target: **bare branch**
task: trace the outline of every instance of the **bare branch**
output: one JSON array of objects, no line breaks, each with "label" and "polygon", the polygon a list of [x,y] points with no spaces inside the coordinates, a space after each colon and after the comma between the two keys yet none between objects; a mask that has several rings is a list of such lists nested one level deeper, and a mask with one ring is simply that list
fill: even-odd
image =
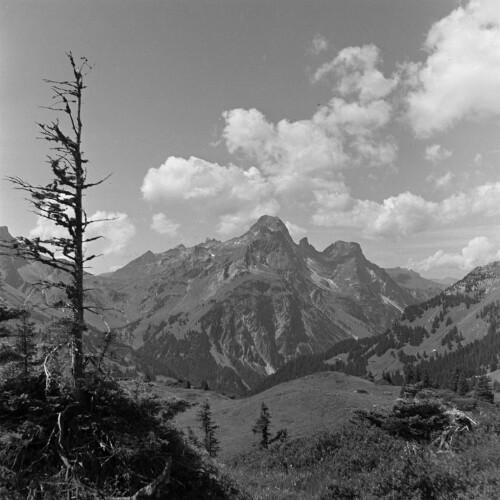
[{"label": "bare branch", "polygon": [[109,179],[112,175],[113,174],[110,174],[100,180],[93,183],[89,183],[84,185],[85,188],[88,188],[97,186],[103,183]]},{"label": "bare branch", "polygon": [[130,496],[120,497],[110,497],[110,500],[139,500],[157,497],[160,490],[170,483],[170,477],[172,462],[172,458],[168,457],[165,467],[161,474],[153,481],[149,484],[137,491],[134,495]]}]

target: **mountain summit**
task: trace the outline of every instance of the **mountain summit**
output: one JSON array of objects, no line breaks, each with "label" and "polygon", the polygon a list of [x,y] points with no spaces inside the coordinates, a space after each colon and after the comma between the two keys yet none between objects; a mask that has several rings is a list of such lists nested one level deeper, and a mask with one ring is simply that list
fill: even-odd
[{"label": "mountain summit", "polygon": [[406,306],[415,302],[412,296],[395,282],[384,270],[367,260],[358,244],[339,241],[318,252],[305,238],[298,245],[292,239],[285,224],[277,217],[263,216],[243,235],[224,242],[209,240],[190,248],[180,247],[158,254],[148,253],[109,276],[107,286],[115,289],[121,298],[119,308],[126,312],[128,321],[119,331],[136,349],[144,364],[152,366],[159,373],[169,370],[178,376],[194,381],[207,380],[211,386],[239,392],[253,386],[267,375],[274,372],[287,361],[301,354],[324,351],[338,341],[350,337],[361,337],[383,332],[401,313]]},{"label": "mountain summit", "polygon": [[[106,330],[108,325],[116,331],[121,341],[130,345],[142,364],[158,374],[173,375],[195,382],[208,381],[210,386],[241,393],[275,371],[286,362],[301,354],[324,351],[341,339],[352,337],[364,337],[383,332],[398,317],[406,306],[415,303],[415,299],[382,269],[367,260],[357,243],[337,241],[319,252],[304,238],[297,245],[291,237],[285,224],[277,217],[262,216],[245,234],[224,242],[208,239],[203,243],[188,248],[182,245],[158,254],[148,252],[115,272],[99,276],[89,276],[90,301],[103,307],[102,315],[88,315],[87,320],[95,327]],[[36,302],[38,296],[23,280],[23,292]]]},{"label": "mountain summit", "polygon": [[288,229],[284,223],[277,217],[273,216],[263,215],[257,221],[250,229],[250,232],[255,232],[263,230],[277,231],[281,231],[288,235],[289,235]]}]

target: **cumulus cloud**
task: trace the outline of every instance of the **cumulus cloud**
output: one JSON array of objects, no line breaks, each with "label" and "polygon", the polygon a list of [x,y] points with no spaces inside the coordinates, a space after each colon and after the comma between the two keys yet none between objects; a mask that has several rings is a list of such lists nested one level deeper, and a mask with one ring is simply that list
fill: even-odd
[{"label": "cumulus cloud", "polygon": [[450,170],[443,175],[442,176],[430,175],[426,178],[427,181],[433,184],[435,189],[444,189],[449,187],[454,177],[454,175]]},{"label": "cumulus cloud", "polygon": [[388,198],[379,203],[368,200],[360,200],[353,198],[346,187],[341,191],[319,190],[315,192],[315,206],[316,210],[313,216],[313,223],[322,226],[357,227],[367,236],[393,239],[421,232],[432,227],[437,227],[455,222],[469,216],[491,216],[500,215],[500,205],[498,201],[500,194],[500,182],[483,184],[466,192],[458,192],[438,202],[430,201],[408,191]]},{"label": "cumulus cloud", "polygon": [[216,229],[220,235],[225,236],[243,231],[248,228],[249,224],[254,222],[263,215],[276,215],[280,208],[280,204],[274,199],[263,202],[254,207],[248,206],[246,208],[235,211],[235,213],[226,214],[222,215]]},{"label": "cumulus cloud", "polygon": [[328,76],[333,76],[333,90],[343,97],[354,96],[359,97],[361,103],[384,98],[394,90],[399,80],[399,76],[395,75],[387,79],[377,67],[381,62],[380,51],[374,44],[362,46],[349,47],[342,49],[333,60],[322,65],[315,73],[312,78],[313,82],[317,82]]},{"label": "cumulus cloud", "polygon": [[285,221],[284,223],[288,230],[292,238],[298,238],[303,235],[307,234],[307,230],[289,221]]},{"label": "cumulus cloud", "polygon": [[181,224],[176,223],[169,219],[167,217],[165,214],[160,212],[161,213],[154,214],[152,218],[152,223],[150,227],[155,231],[162,235],[166,235],[170,237],[173,237],[177,235],[177,231]]},{"label": "cumulus cloud", "polygon": [[500,252],[490,240],[483,236],[472,238],[468,243],[460,252],[454,253],[447,253],[440,250],[427,258],[417,261],[410,260],[407,266],[419,272],[427,271],[438,268],[447,267],[456,268],[465,271],[469,271],[477,266],[484,265],[493,261],[500,259]]},{"label": "cumulus cloud", "polygon": [[88,236],[96,236],[101,235],[102,239],[100,252],[106,255],[113,253],[120,253],[124,251],[128,242],[135,236],[136,232],[135,226],[127,214],[119,212],[114,212],[98,211],[89,218],[96,222],[89,227]]},{"label": "cumulus cloud", "polygon": [[379,50],[373,44],[361,47],[349,47],[339,52],[335,59],[319,68],[314,75],[314,80],[318,81],[331,75],[335,77],[332,86],[333,96],[329,102],[319,107],[311,118],[297,121],[282,120],[273,124],[257,109],[235,109],[224,112],[225,126],[222,135],[229,152],[241,154],[257,163],[266,175],[285,175],[293,172],[305,175],[319,174],[325,177],[330,172],[352,167],[390,165],[394,162],[397,154],[397,146],[393,138],[383,132],[392,118],[393,106],[386,98],[397,85],[398,77],[386,78],[377,67],[381,62]]},{"label": "cumulus cloud", "polygon": [[451,157],[453,153],[442,146],[438,144],[434,144],[429,146],[425,149],[425,159],[430,162],[436,164],[441,162]]},{"label": "cumulus cloud", "polygon": [[[346,184],[346,170],[395,165],[398,152],[397,144],[387,131],[395,115],[396,89],[405,90],[408,117],[417,134],[424,136],[447,127],[462,118],[479,116],[485,112],[492,87],[499,86],[500,50],[496,50],[498,23],[492,22],[499,9],[496,2],[471,0],[465,7],[460,7],[432,27],[426,42],[429,55],[424,63],[410,63],[397,73],[387,76],[381,70],[380,50],[373,45],[345,48],[313,74],[313,82],[326,81],[331,86],[332,97],[308,118],[294,121],[287,119],[272,121],[257,109],[234,108],[223,113],[224,125],[221,137],[228,151],[245,166],[221,165],[196,158],[168,157],[164,164],[147,172],[141,188],[144,200],[183,210],[200,203],[215,218],[219,235],[230,235],[240,231],[262,214],[275,214],[292,203],[307,211],[313,223],[320,226],[356,228],[367,237],[396,238],[413,234],[454,222],[470,216],[500,214],[500,183],[491,183],[451,195],[440,201],[432,201],[408,191],[376,201],[355,198]],[[432,144],[425,149],[425,158],[433,164],[449,159],[453,152],[438,144]],[[450,188],[453,178],[452,172],[427,177],[437,189]],[[325,40],[318,36],[316,48],[323,50]],[[477,39],[482,43],[480,50],[471,42]],[[500,104],[496,104],[489,110],[500,111]],[[464,33],[470,37],[469,41],[460,40]],[[477,58],[477,66],[469,67]],[[487,37],[493,46],[484,43]]]},{"label": "cumulus cloud", "polygon": [[[135,226],[126,213],[116,212],[97,211],[88,219],[94,222],[88,226],[86,233],[86,238],[90,238],[101,236],[101,238],[86,245],[86,250],[105,255],[122,253],[126,247],[127,243],[135,236],[136,232]],[[60,226],[56,225],[53,221],[41,217],[37,217],[36,226],[30,231],[29,235],[31,238],[38,237],[43,239],[68,237],[68,233]]]},{"label": "cumulus cloud", "polygon": [[226,204],[234,207],[234,203],[254,202],[260,198],[267,198],[272,192],[272,186],[255,166],[245,170],[234,165],[223,166],[194,157],[187,159],[175,157],[169,157],[164,164],[157,168],[150,168],[144,178],[141,190],[144,198],[149,201],[159,201],[175,203],[181,200],[203,200],[210,201],[212,206],[223,211]]},{"label": "cumulus cloud", "polygon": [[397,147],[391,136],[381,139],[377,133],[389,122],[391,111],[390,105],[383,101],[373,101],[362,105],[357,102],[348,102],[340,98],[333,98],[328,105],[321,107],[311,119],[292,122],[284,119],[274,125],[258,110],[234,109],[223,114],[226,124],[223,134],[229,152],[235,153],[239,152],[257,162],[264,173],[270,175],[282,175],[293,171],[307,175],[313,173],[326,173],[360,165],[368,166],[392,164],[397,154]]},{"label": "cumulus cloud", "polygon": [[226,124],[223,134],[229,153],[240,152],[258,163],[263,171],[268,174],[281,174],[285,172],[296,171],[307,173],[324,170],[328,168],[339,169],[345,164],[347,158],[343,150],[342,138],[336,135],[334,131],[329,131],[310,120],[305,120],[294,122],[282,120],[275,125],[269,122],[261,112],[255,109],[234,109],[223,114]]},{"label": "cumulus cloud", "polygon": [[310,44],[309,51],[312,55],[317,56],[321,53],[328,49],[329,45],[328,41],[324,36],[320,34],[316,34],[313,40],[312,40]]},{"label": "cumulus cloud", "polygon": [[[398,150],[395,139],[387,133],[386,128],[393,116],[393,107],[386,98],[397,84],[397,77],[386,78],[378,68],[380,61],[380,52],[374,45],[362,47],[350,47],[340,52],[335,59],[316,74],[317,79],[335,74],[339,81],[332,88],[333,95],[330,101],[319,107],[311,117],[295,121],[284,119],[275,122],[270,120],[260,110],[237,108],[225,111],[222,115],[225,122],[221,137],[229,153],[236,156],[244,167],[233,164],[221,165],[193,157],[187,158],[169,157],[162,166],[148,169],[141,188],[143,197],[147,201],[179,210],[189,210],[191,205],[203,203],[208,216],[215,217],[219,234],[227,235],[248,223],[251,219],[264,213],[275,214],[280,208],[293,202],[307,209],[314,200],[314,191],[330,186],[345,191],[343,173],[346,169],[393,166]],[[325,48],[326,40],[317,36],[315,43],[318,50]]]},{"label": "cumulus cloud", "polygon": [[[275,197],[276,186],[254,166],[246,170],[233,165],[223,166],[193,157],[188,159],[169,157],[164,164],[157,168],[150,168],[143,181],[142,190],[143,196],[146,200],[163,204],[173,208],[189,210],[194,203],[204,203],[207,211],[219,218],[217,232],[222,235],[227,235],[242,228],[250,221],[264,214],[276,214],[280,206]],[[160,214],[155,214],[153,221],[155,230],[173,229]]]},{"label": "cumulus cloud", "polygon": [[426,60],[419,64],[412,63],[407,68],[416,87],[407,95],[408,118],[417,135],[424,137],[446,129],[463,119],[476,119],[500,114],[500,101],[497,96],[500,85],[500,2],[496,0],[470,0],[466,5],[458,7],[447,16],[433,25],[427,36],[425,47],[429,54]]}]

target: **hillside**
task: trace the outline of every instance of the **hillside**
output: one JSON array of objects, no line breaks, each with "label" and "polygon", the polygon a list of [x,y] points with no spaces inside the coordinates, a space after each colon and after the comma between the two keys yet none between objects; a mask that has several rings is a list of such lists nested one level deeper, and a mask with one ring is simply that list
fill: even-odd
[{"label": "hillside", "polygon": [[[500,298],[500,263],[496,262],[475,269],[462,279],[446,289],[443,293],[421,304],[408,307],[402,317],[400,323],[396,323],[391,333],[384,340],[373,347],[375,354],[367,353],[367,369],[378,374],[384,371],[395,371],[401,369],[404,364],[410,362],[421,364],[433,360],[441,360],[452,355],[456,357],[460,352],[465,353],[475,349],[484,353],[481,357],[482,361],[470,359],[469,366],[473,363],[475,369],[489,369],[489,365],[497,360],[500,350],[492,350],[487,344],[498,337],[496,310],[496,305]],[[492,314],[487,313],[493,307]]]},{"label": "hillside", "polygon": [[220,427],[219,435],[222,449],[222,457],[226,457],[249,448],[254,439],[251,429],[259,415],[261,405],[263,401],[269,408],[273,433],[285,427],[290,437],[295,438],[309,436],[317,431],[324,430],[332,431],[338,429],[352,417],[355,409],[390,408],[399,393],[400,388],[392,386],[378,385],[363,379],[336,372],[322,372],[274,387],[257,395],[242,399],[233,399],[211,391],[168,387],[159,382],[151,385],[153,391],[167,397],[176,397],[196,405],[176,417],[177,426],[185,431],[189,428],[195,430],[200,426],[195,419],[201,402],[208,401],[211,407],[214,420]]},{"label": "hillside", "polygon": [[[292,239],[284,223],[276,217],[263,216],[243,235],[225,242],[210,239],[193,247],[180,246],[158,254],[148,252],[117,271],[100,276],[86,275],[90,304],[102,308],[97,314],[86,314],[89,324],[102,331],[112,329],[120,342],[134,349],[135,365],[159,374],[177,376],[198,383],[206,379],[210,385],[234,393],[243,393],[292,359],[302,354],[323,352],[342,339],[367,337],[384,332],[408,305],[415,304],[416,300],[381,268],[367,260],[357,243],[338,241],[319,252],[304,238],[297,245]],[[34,284],[41,279],[46,281],[61,279],[42,265],[23,262],[16,257],[2,256],[0,260],[1,279],[23,300],[50,313],[47,305],[61,300],[56,292],[41,289]]]},{"label": "hillside", "polygon": [[445,387],[456,369],[460,370],[468,377],[497,369],[500,353],[500,335],[498,329],[500,322],[500,263],[496,262],[475,269],[461,280],[427,301],[407,307],[400,319],[381,335],[357,340],[349,339],[341,341],[324,353],[300,357],[288,363],[254,389],[253,394],[279,383],[323,370],[338,370],[357,376],[366,376],[370,373],[377,379],[389,374],[396,383],[401,383],[404,366],[411,365],[419,370],[421,378],[426,372],[432,382]]}]

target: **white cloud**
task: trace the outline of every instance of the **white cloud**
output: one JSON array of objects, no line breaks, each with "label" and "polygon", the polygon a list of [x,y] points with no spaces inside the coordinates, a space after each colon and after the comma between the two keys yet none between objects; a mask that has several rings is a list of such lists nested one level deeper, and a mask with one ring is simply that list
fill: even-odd
[{"label": "white cloud", "polygon": [[367,102],[384,98],[394,90],[399,80],[397,75],[387,78],[377,69],[377,65],[381,62],[380,51],[374,44],[343,48],[333,60],[321,66],[313,76],[313,83],[332,75],[334,79],[333,90],[341,96],[346,97],[355,95],[362,102]]},{"label": "white cloud", "polygon": [[225,211],[227,206],[233,207],[235,203],[254,202],[271,194],[273,188],[258,169],[254,167],[245,170],[233,165],[223,166],[194,157],[187,159],[175,157],[169,157],[164,164],[157,168],[150,168],[145,176],[141,190],[144,198],[149,201],[161,201],[165,203],[178,203],[179,201],[202,200],[210,201],[211,205],[219,210]]},{"label": "white cloud", "polygon": [[307,234],[307,230],[289,221],[285,221],[284,223],[288,230],[291,236],[296,239],[303,235]]},{"label": "white cloud", "polygon": [[167,218],[165,214],[161,212],[153,215],[152,220],[151,228],[160,234],[170,236],[168,237],[173,237],[177,235],[177,231],[181,224],[176,223],[171,220]]},{"label": "white cloud", "polygon": [[[377,68],[380,58],[378,49],[373,46],[351,47],[340,52],[329,71],[340,74],[340,83],[333,88],[333,97],[329,102],[319,107],[311,118],[294,121],[284,119],[273,123],[260,110],[238,108],[226,111],[222,115],[225,122],[222,138],[229,153],[239,156],[245,168],[233,164],[221,165],[193,157],[189,158],[168,157],[163,165],[148,170],[141,188],[144,199],[184,213],[203,203],[204,218],[215,218],[218,234],[227,235],[239,230],[254,218],[266,213],[275,214],[292,203],[308,210],[315,199],[314,191],[327,188],[345,191],[343,171],[347,169],[372,167],[393,166],[398,149],[394,139],[384,131],[393,116],[393,106],[384,99],[396,85],[396,78],[386,79]],[[324,47],[324,40],[316,38],[317,48]]]},{"label": "white cloud", "polygon": [[469,271],[477,266],[484,265],[493,261],[500,259],[500,250],[497,250],[492,242],[484,236],[474,238],[468,242],[467,246],[457,253],[446,253],[440,250],[427,258],[417,261],[410,260],[407,266],[419,272],[445,267],[456,268],[465,271]]},{"label": "white cloud", "polygon": [[91,216],[90,220],[97,221],[90,225],[88,231],[88,236],[96,236],[100,235],[104,238],[98,244],[102,246],[99,251],[105,255],[113,253],[120,253],[124,251],[129,241],[135,236],[136,232],[135,226],[127,214],[119,212],[114,212],[98,211]]},{"label": "white cloud", "polygon": [[258,163],[263,171],[269,174],[281,174],[285,171],[313,172],[330,168],[339,169],[345,164],[346,158],[343,149],[342,138],[336,135],[337,130],[331,132],[309,120],[293,122],[282,120],[275,125],[269,122],[261,112],[255,109],[246,110],[242,109],[234,109],[223,114],[226,124],[223,133],[227,148],[230,153],[240,152]]},{"label": "white cloud", "polygon": [[260,170],[267,175],[279,176],[288,175],[292,172],[301,175],[313,174],[331,178],[330,172],[356,167],[392,165],[397,155],[397,146],[393,138],[384,134],[384,129],[392,118],[393,106],[385,99],[397,85],[398,77],[385,78],[376,66],[381,62],[379,50],[373,44],[361,47],[349,47],[339,52],[335,59],[319,68],[314,77],[316,81],[332,74],[336,77],[332,88],[333,96],[327,104],[320,106],[311,118],[292,122],[285,119],[273,124],[257,109],[235,109],[224,112],[223,117],[226,123],[222,135],[229,152],[242,154],[258,164]]},{"label": "white cloud", "polygon": [[322,226],[357,227],[367,236],[388,238],[393,239],[421,232],[432,227],[438,227],[455,222],[467,217],[476,216],[491,216],[500,215],[500,182],[483,184],[466,192],[458,192],[438,202],[426,200],[420,196],[407,192],[387,198],[380,203],[368,200],[361,200],[352,198],[346,186],[334,192],[330,190],[316,190],[315,195],[315,204],[316,210],[312,219],[315,224]]},{"label": "white cloud", "polygon": [[417,86],[407,95],[408,117],[416,134],[423,137],[448,128],[463,119],[476,119],[500,114],[500,100],[497,95],[500,85],[500,2],[496,0],[471,0],[464,6],[458,7],[447,16],[433,25],[426,39],[425,47],[429,54],[425,62],[420,64],[411,64],[407,68]]},{"label": "white cloud", "polygon": [[[275,198],[276,186],[254,166],[246,170],[233,165],[223,166],[193,157],[188,159],[169,157],[164,164],[157,168],[150,168],[145,177],[142,186],[143,197],[147,200],[167,206],[173,210],[187,212],[199,203],[203,203],[205,213],[218,219],[217,232],[225,236],[239,230],[249,222],[265,214],[275,215],[281,206]],[[152,220],[156,231],[173,229],[160,214],[156,214]]]},{"label": "white cloud", "polygon": [[223,114],[226,124],[223,134],[229,153],[240,152],[258,163],[261,170],[268,175],[282,175],[293,172],[305,175],[332,172],[355,166],[371,166],[392,164],[396,158],[397,146],[391,137],[379,138],[379,132],[389,121],[391,113],[391,106],[382,100],[373,101],[363,104],[356,102],[348,102],[339,98],[333,98],[328,105],[322,106],[311,119],[292,122],[284,119],[274,125],[258,110],[234,109]]},{"label": "white cloud", "polygon": [[[85,235],[86,239],[101,236],[101,238],[85,245],[87,252],[106,255],[113,254],[118,254],[124,251],[128,242],[135,236],[136,232],[135,226],[126,213],[116,212],[97,211],[88,219],[94,222],[88,226]],[[64,228],[55,224],[53,221],[41,217],[37,217],[36,226],[29,233],[30,238],[38,237],[43,239],[68,237],[68,234]]]},{"label": "white cloud", "polygon": [[449,187],[454,177],[454,175],[452,172],[448,171],[443,175],[442,176],[430,175],[426,178],[427,181],[433,183],[435,189],[444,189]]},{"label": "white cloud", "polygon": [[451,157],[453,153],[442,146],[438,144],[434,144],[429,146],[425,150],[425,159],[435,164],[443,161]]},{"label": "white cloud", "polygon": [[309,50],[310,53],[315,56],[319,55],[322,52],[328,49],[329,45],[328,41],[324,36],[320,34],[316,34],[310,45]]},{"label": "white cloud", "polygon": [[227,236],[231,234],[240,234],[248,228],[249,224],[254,222],[263,215],[276,215],[280,209],[279,203],[275,200],[271,199],[260,204],[254,207],[249,206],[234,213],[222,215],[216,229],[218,233],[223,236]]}]

